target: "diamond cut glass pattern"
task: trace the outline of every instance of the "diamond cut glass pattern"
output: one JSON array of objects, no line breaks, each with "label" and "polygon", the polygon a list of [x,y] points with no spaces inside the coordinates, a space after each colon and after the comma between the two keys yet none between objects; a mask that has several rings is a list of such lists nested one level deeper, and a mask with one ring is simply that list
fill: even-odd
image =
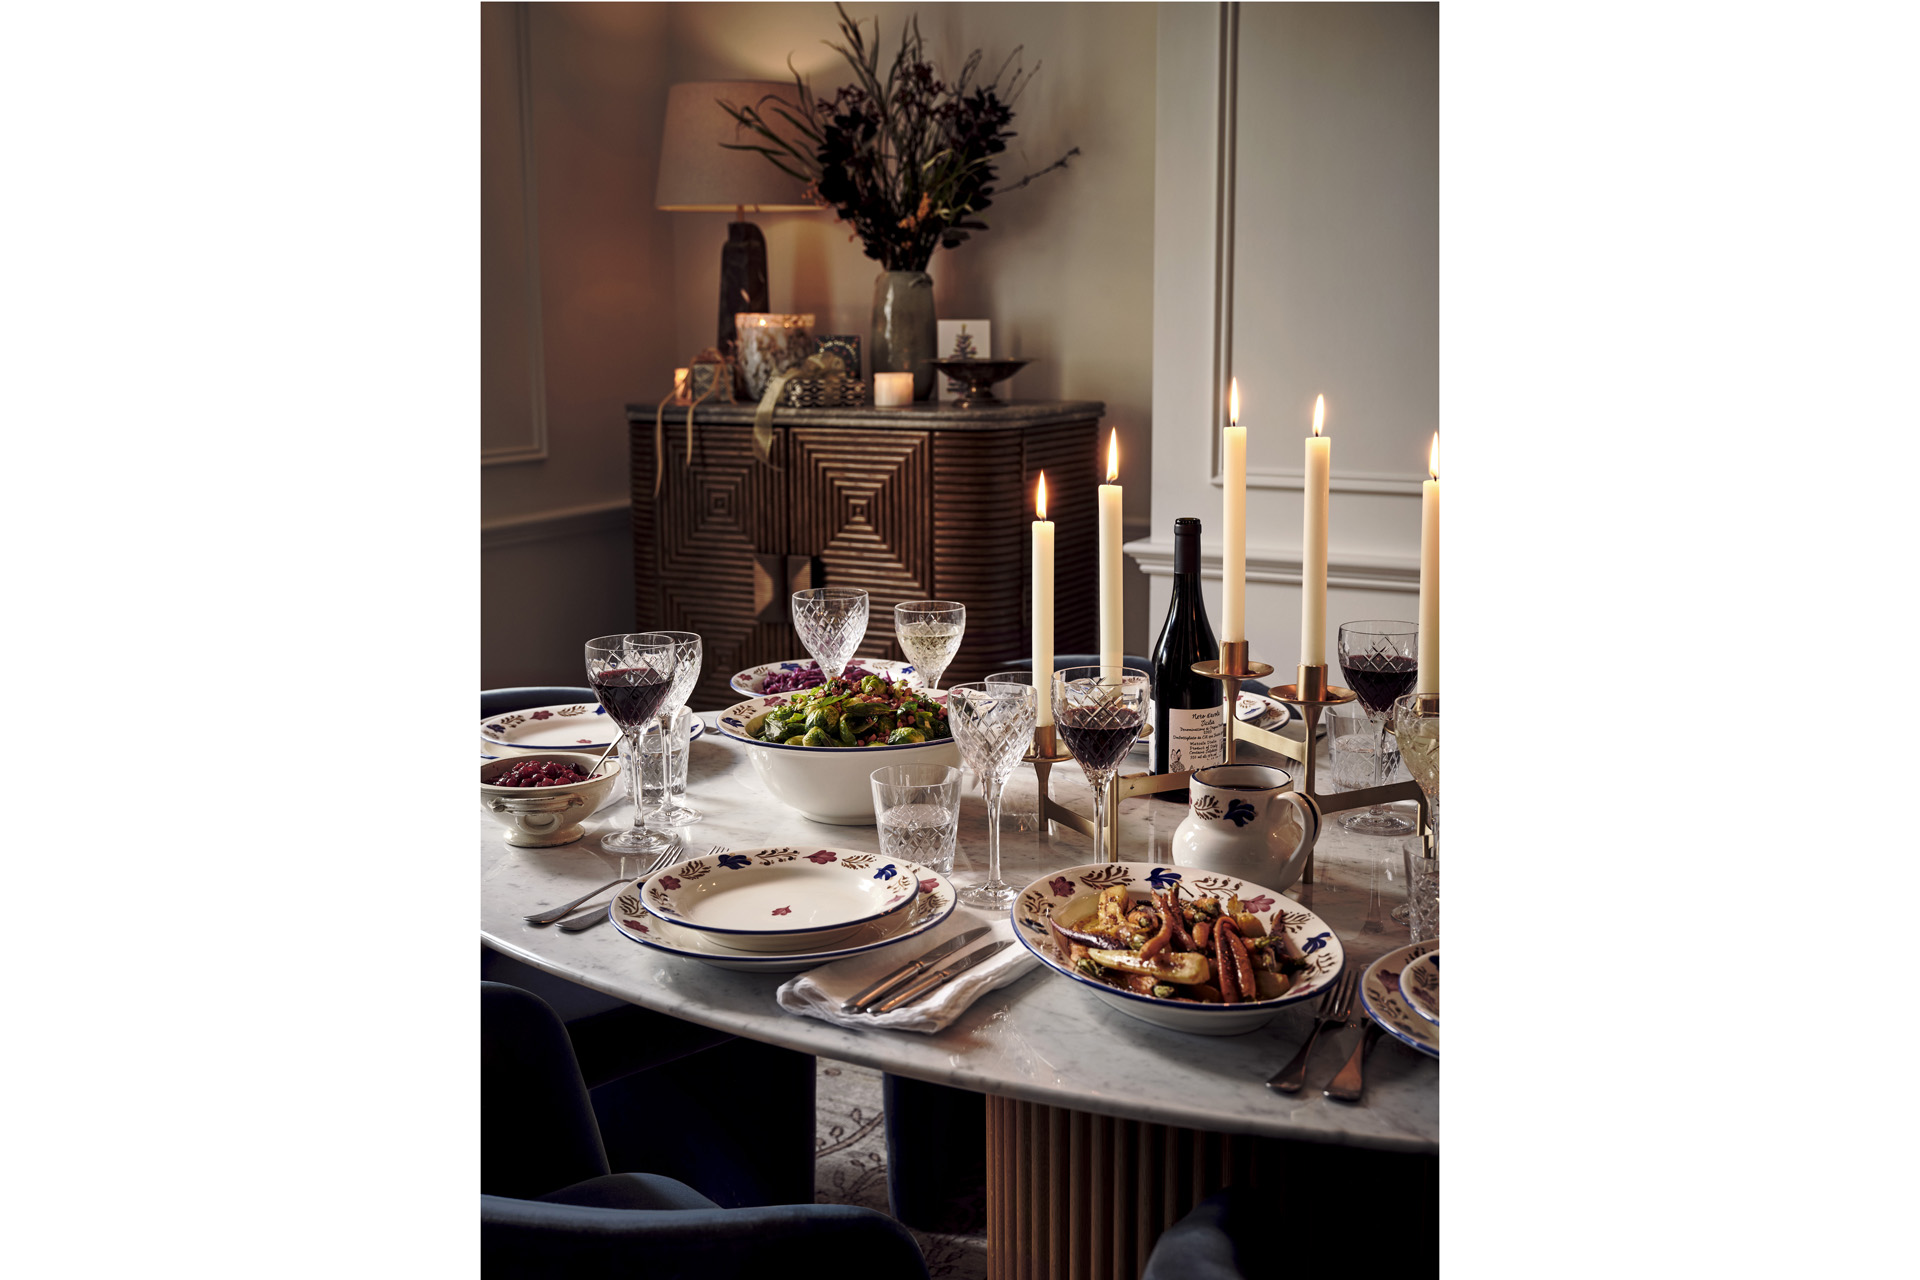
[{"label": "diamond cut glass pattern", "polygon": [[795,630],[807,651],[819,664],[824,675],[830,680],[841,675],[864,636],[869,615],[869,597],[865,590],[842,588],[819,588],[793,593],[792,616]]},{"label": "diamond cut glass pattern", "polygon": [[996,910],[1008,908],[1017,896],[1018,888],[1000,879],[1000,814],[1003,785],[1031,745],[1037,714],[1036,690],[1023,685],[982,682],[958,685],[949,691],[947,705],[950,729],[967,765],[979,776],[988,806],[988,876],[984,884],[959,889],[958,898],[969,906]]}]

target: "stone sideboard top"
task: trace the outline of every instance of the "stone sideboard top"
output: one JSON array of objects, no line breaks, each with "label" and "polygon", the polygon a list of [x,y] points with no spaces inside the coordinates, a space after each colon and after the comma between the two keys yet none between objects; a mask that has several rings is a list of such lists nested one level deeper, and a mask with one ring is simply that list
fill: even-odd
[{"label": "stone sideboard top", "polygon": [[[926,402],[898,408],[856,407],[808,409],[776,408],[772,425],[785,426],[926,430],[1003,430],[1103,417],[1105,402],[1078,400],[1018,400],[963,410],[946,403]],[[757,405],[738,403],[701,405],[694,410],[695,423],[751,425]],[[651,423],[659,406],[651,404],[630,404],[625,407],[630,423]],[[667,405],[667,422],[685,421],[685,406]]]}]

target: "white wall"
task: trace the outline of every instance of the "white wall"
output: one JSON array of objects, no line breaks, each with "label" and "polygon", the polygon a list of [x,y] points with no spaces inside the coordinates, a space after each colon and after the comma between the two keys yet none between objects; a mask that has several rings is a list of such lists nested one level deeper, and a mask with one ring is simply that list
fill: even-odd
[{"label": "white wall", "polygon": [[1249,437],[1248,624],[1252,654],[1288,675],[1298,659],[1302,438],[1310,432],[1313,397],[1325,393],[1332,450],[1327,653],[1341,621],[1416,617],[1420,482],[1438,414],[1438,26],[1436,5],[1159,5],[1159,84],[1156,123],[1154,538],[1130,548],[1155,572],[1152,613],[1159,619],[1169,599],[1172,519],[1191,514],[1203,520],[1209,572],[1207,599],[1217,624],[1220,491],[1216,446],[1228,374],[1239,376]]}]

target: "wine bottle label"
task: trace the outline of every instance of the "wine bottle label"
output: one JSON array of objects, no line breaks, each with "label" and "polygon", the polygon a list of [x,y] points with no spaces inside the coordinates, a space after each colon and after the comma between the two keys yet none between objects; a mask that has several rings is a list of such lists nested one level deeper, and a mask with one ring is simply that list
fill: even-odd
[{"label": "wine bottle label", "polygon": [[1172,772],[1183,772],[1225,764],[1225,729],[1222,706],[1214,706],[1193,710],[1168,708],[1168,769]]}]

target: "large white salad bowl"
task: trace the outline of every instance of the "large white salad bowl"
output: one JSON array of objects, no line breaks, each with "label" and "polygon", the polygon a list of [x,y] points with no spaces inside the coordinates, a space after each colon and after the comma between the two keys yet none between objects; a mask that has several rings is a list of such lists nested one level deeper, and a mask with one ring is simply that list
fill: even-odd
[{"label": "large white salad bowl", "polygon": [[[767,713],[790,695],[776,695],[746,700],[718,714],[718,724],[723,735],[745,747],[763,785],[774,797],[814,821],[835,825],[874,825],[875,819],[870,781],[873,770],[890,764],[937,764],[961,766],[959,747],[951,738],[922,743],[860,747],[809,747],[765,742],[756,736]],[[929,695],[943,701],[944,694]]]}]

